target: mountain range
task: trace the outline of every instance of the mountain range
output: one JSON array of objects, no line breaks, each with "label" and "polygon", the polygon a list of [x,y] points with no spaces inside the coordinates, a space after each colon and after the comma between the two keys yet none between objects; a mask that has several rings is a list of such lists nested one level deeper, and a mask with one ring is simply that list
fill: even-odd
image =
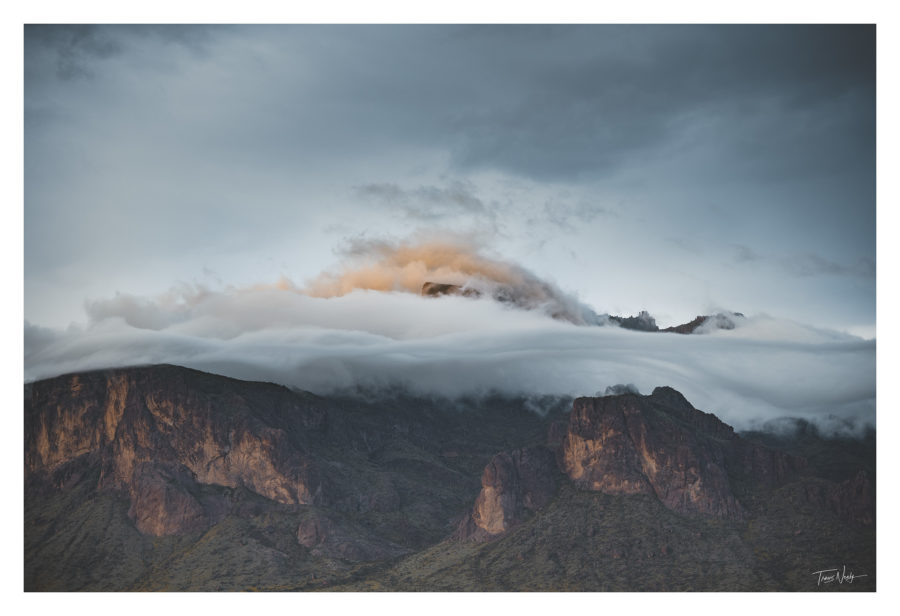
[{"label": "mountain range", "polygon": [[[116,590],[391,590],[403,591],[570,590],[863,590],[875,590],[875,430],[859,438],[828,436],[802,420],[781,431],[739,433],[712,414],[694,408],[677,390],[661,385],[645,396],[628,387],[612,388],[607,396],[578,398],[495,395],[456,399],[428,398],[400,390],[362,391],[320,396],[270,383],[242,381],[171,365],[155,365],[71,374],[24,385],[25,589],[31,591]],[[823,584],[816,573],[833,569],[854,575]]]}]

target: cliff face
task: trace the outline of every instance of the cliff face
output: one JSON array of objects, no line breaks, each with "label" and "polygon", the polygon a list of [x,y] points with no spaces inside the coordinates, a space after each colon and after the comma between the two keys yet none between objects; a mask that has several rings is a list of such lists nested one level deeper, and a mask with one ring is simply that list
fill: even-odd
[{"label": "cliff face", "polygon": [[580,398],[575,401],[568,428],[559,450],[559,464],[569,478],[583,488],[608,494],[655,494],[666,507],[678,512],[741,520],[745,510],[733,493],[728,470],[742,475],[753,474],[761,481],[775,484],[803,467],[802,460],[746,442],[735,435],[733,429],[712,415],[694,409],[680,393],[668,387],[660,387],[649,396],[628,394],[598,398]]},{"label": "cliff face", "polygon": [[[803,459],[744,440],[714,415],[697,410],[677,390],[660,386],[649,396],[630,393],[575,399],[568,422],[554,421],[548,425],[547,447],[535,447],[497,454],[483,470],[481,490],[469,515],[462,520],[455,534],[456,538],[482,540],[499,537],[551,500],[556,491],[559,469],[579,488],[611,495],[640,494],[654,495],[664,506],[678,513],[741,521],[747,512],[732,489],[732,480],[745,480],[758,488],[771,489],[797,477],[806,465]],[[852,483],[830,484],[807,496],[850,518],[864,519],[853,507],[863,507],[868,484],[861,478]]]},{"label": "cliff face", "polygon": [[[607,589],[606,580],[655,580],[647,589],[660,590],[711,554],[716,554],[683,588],[735,589],[731,580],[758,581],[757,589],[806,589],[809,563],[842,560],[874,569],[874,447],[804,435],[784,452],[765,446],[759,435],[743,437],[713,415],[696,410],[679,392],[664,386],[645,397],[623,386],[602,397],[562,401],[543,417],[533,413],[531,402],[500,397],[452,406],[434,400],[403,396],[322,398],[270,384],[245,382],[166,365],[72,375],[25,385],[25,549],[27,590],[243,589],[256,587],[301,589],[360,582],[360,572],[390,571],[380,579],[385,589],[532,589],[537,570],[549,589],[570,588],[572,570],[599,571],[595,580],[579,576],[584,589]],[[759,580],[759,571],[782,571],[788,558],[797,579]],[[708,582],[713,569],[725,576],[719,585]],[[486,558],[490,568],[459,566]],[[461,574],[476,576],[466,583],[450,579]],[[363,561],[383,561],[383,565],[359,568]]]},{"label": "cliff face", "polygon": [[552,452],[544,447],[530,447],[496,455],[485,468],[482,475],[482,488],[475,502],[471,515],[465,518],[456,533],[457,537],[483,539],[501,534],[527,517],[528,513],[541,509],[554,495],[557,485],[555,464]]},{"label": "cliff face", "polygon": [[211,521],[211,509],[197,498],[197,488],[203,484],[246,489],[282,504],[307,504],[323,500],[322,483],[304,442],[307,434],[324,428],[325,413],[300,405],[291,391],[274,386],[228,387],[229,380],[172,367],[162,367],[152,371],[118,371],[89,373],[33,383],[25,425],[26,476],[43,477],[58,485],[70,474],[66,468],[85,456],[99,459],[101,470],[99,489],[127,492],[131,503],[129,514],[142,533],[165,535],[200,530]]}]

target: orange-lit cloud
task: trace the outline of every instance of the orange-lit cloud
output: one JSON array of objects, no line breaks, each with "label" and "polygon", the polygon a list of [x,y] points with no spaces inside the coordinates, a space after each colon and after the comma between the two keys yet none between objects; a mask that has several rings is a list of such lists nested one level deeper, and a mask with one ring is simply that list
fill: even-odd
[{"label": "orange-lit cloud", "polygon": [[414,243],[358,242],[349,251],[349,261],[337,272],[326,272],[309,282],[304,292],[314,297],[326,298],[339,297],[358,290],[392,291],[419,294],[426,282],[456,285],[477,290],[482,294],[523,309],[531,310],[539,309],[556,318],[579,324],[598,324],[598,315],[574,298],[520,266],[483,255],[476,246],[466,242],[441,240]]}]

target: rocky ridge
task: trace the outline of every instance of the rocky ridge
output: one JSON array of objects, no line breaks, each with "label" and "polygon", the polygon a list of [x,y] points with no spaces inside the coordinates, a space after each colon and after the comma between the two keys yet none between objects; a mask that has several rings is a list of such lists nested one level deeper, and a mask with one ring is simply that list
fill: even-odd
[{"label": "rocky ridge", "polygon": [[[575,502],[639,511],[653,519],[653,506],[674,517],[667,523],[702,529],[703,519],[726,525],[708,528],[761,529],[749,535],[763,537],[768,509],[785,512],[772,529],[788,520],[794,538],[809,524],[848,524],[855,538],[874,526],[874,481],[867,471],[826,479],[812,472],[803,458],[743,437],[714,415],[697,410],[676,390],[663,386],[644,396],[630,386],[607,387],[608,395],[575,399],[566,415],[560,410],[542,419],[517,402],[516,415],[496,413],[504,401],[493,400],[473,414],[400,398],[370,406],[325,399],[271,384],[242,382],[172,366],[153,366],[70,375],[25,386],[25,449],[26,507],[26,579],[32,588],[74,588],[56,583],[72,571],[97,569],[99,584],[107,584],[103,566],[77,555],[100,553],[104,562],[118,562],[113,554],[140,548],[133,567],[165,556],[139,537],[216,546],[230,538],[235,563],[256,559],[286,580],[295,579],[300,562],[314,585],[325,584],[356,563],[393,562],[432,545],[491,546],[507,542],[556,541],[554,532],[540,540],[545,518],[570,519],[566,508]],[[112,525],[121,547],[109,547],[104,535],[86,535],[93,546],[66,557],[67,546],[80,545],[70,534],[88,522],[70,523],[63,512]],[[632,543],[609,539],[616,554],[631,555]],[[585,522],[592,543],[602,541],[596,524]],[[623,522],[603,521],[604,528],[631,528]],[[672,554],[667,539],[660,539],[662,553]],[[588,500],[578,494],[625,500]],[[109,515],[96,509],[109,503]]]},{"label": "rocky ridge", "polygon": [[[141,532],[159,536],[200,530],[217,521],[228,503],[204,501],[199,494],[202,483],[230,488],[242,487],[280,504],[304,505],[323,502],[323,486],[314,461],[308,454],[304,439],[324,428],[325,413],[303,403],[287,388],[248,386],[243,393],[221,392],[219,383],[177,367],[161,367],[152,371],[101,371],[46,380],[32,384],[25,425],[26,477],[48,479],[59,486],[85,458],[97,461],[101,468],[98,489],[125,492],[130,500],[129,514]],[[202,391],[205,382],[212,391]]]},{"label": "rocky ridge", "polygon": [[497,454],[485,468],[481,478],[482,488],[475,502],[472,512],[463,519],[455,534],[456,538],[483,540],[502,534],[525,519],[529,514],[539,510],[547,504],[555,494],[558,480],[554,456],[548,448],[538,446]]},{"label": "rocky ridge", "polygon": [[[746,480],[770,490],[802,478],[807,460],[743,439],[713,414],[696,410],[678,391],[668,387],[658,387],[648,396],[631,393],[576,399],[567,424],[557,421],[549,425],[547,446],[499,454],[484,468],[481,491],[470,514],[463,519],[455,536],[462,539],[489,540],[505,533],[550,501],[561,472],[579,488],[611,495],[647,494],[656,497],[666,508],[678,513],[730,520],[743,520],[747,513],[734,488],[734,482]],[[872,525],[874,513],[873,486],[863,471],[851,480],[840,483],[806,481],[803,489],[804,499],[832,509],[843,519]],[[556,465],[545,463],[555,451]]]}]

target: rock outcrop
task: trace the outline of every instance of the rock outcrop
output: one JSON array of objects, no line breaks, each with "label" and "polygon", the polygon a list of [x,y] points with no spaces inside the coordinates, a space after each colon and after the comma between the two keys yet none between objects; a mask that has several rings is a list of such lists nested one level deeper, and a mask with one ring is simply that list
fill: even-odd
[{"label": "rock outcrop", "polygon": [[454,284],[430,282],[424,282],[420,295],[427,297],[438,297],[448,295],[460,295],[466,297],[478,297],[482,294],[478,290]]},{"label": "rock outcrop", "polygon": [[325,413],[299,404],[295,395],[285,388],[264,384],[233,386],[233,380],[174,367],[157,367],[152,370],[132,369],[94,372],[33,383],[26,409],[25,442],[26,477],[48,479],[58,485],[70,473],[65,467],[79,468],[79,460],[86,456],[98,459],[101,470],[98,488],[126,493],[130,500],[129,515],[142,533],[164,535],[200,530],[210,522],[210,514],[193,493],[200,484],[247,489],[280,504],[307,504],[322,501],[322,482],[304,444],[307,434],[324,428]]},{"label": "rock outcrop", "polygon": [[714,315],[700,315],[691,321],[680,325],[661,329],[658,331],[685,334],[692,334],[698,331],[704,332],[710,330],[721,329],[730,330],[736,327],[736,319],[744,317],[743,313],[718,313]]},{"label": "rock outcrop", "polygon": [[654,318],[646,311],[642,311],[636,316],[625,317],[610,315],[609,320],[623,328],[640,331],[653,332],[660,331]]},{"label": "rock outcrop", "polygon": [[525,519],[529,513],[541,509],[554,495],[557,487],[555,461],[551,451],[543,447],[531,447],[495,455],[485,468],[482,475],[482,488],[475,502],[472,512],[461,522],[456,534],[457,538],[480,540],[500,535]]},{"label": "rock outcrop", "polygon": [[[671,572],[688,573],[683,563],[703,562],[677,589],[695,589],[717,569],[724,576],[716,589],[730,588],[736,578],[758,581],[762,590],[808,589],[802,567],[829,552],[865,566],[866,582],[874,582],[874,432],[865,441],[820,435],[814,430],[738,434],[712,414],[697,410],[676,390],[663,386],[644,396],[632,385],[613,385],[601,396],[574,400],[494,397],[455,404],[403,394],[320,397],[267,383],[244,382],[172,366],[152,366],[71,375],[25,385],[25,586],[27,590],[268,589],[432,589],[465,573],[478,582],[448,589],[532,589],[539,578],[552,590],[571,588],[572,572],[600,566],[586,590],[606,590],[612,578],[672,580]],[[800,570],[796,582],[755,578],[786,563]],[[448,535],[472,544],[446,550]],[[178,539],[158,541],[147,538],[172,535]],[[469,567],[460,556],[485,566]]]},{"label": "rock outcrop", "polygon": [[631,394],[575,399],[567,432],[559,451],[560,468],[578,485],[586,489],[611,494],[655,494],[667,508],[681,513],[698,514],[729,519],[740,519],[746,513],[730,487],[729,471],[756,475],[773,484],[802,468],[802,460],[745,441],[736,436],[732,428],[714,416],[695,409],[679,392],[667,387],[659,387],[649,396]]}]

